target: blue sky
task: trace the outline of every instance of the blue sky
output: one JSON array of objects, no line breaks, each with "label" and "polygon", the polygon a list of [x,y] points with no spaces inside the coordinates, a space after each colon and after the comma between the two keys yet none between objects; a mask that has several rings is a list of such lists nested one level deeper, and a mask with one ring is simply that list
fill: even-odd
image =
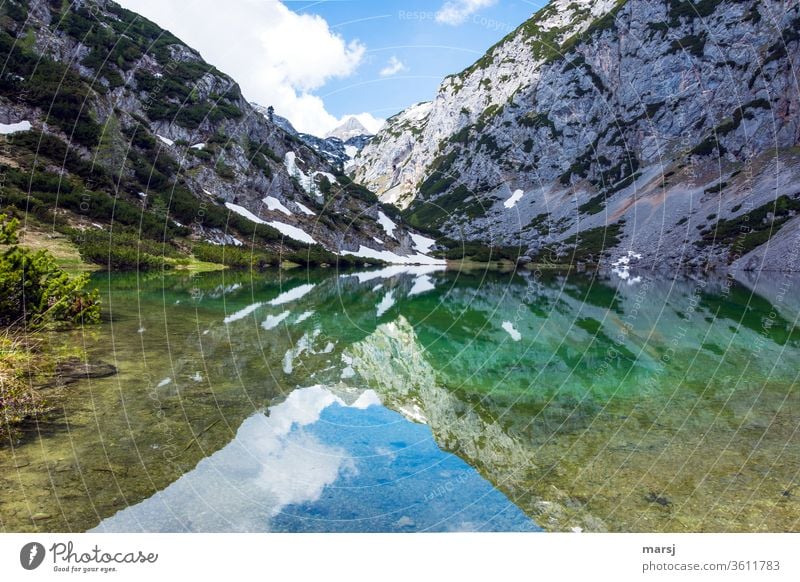
[{"label": "blue sky", "polygon": [[[327,0],[319,2],[297,0],[285,3],[294,11],[313,13],[323,17],[334,31],[347,39],[358,39],[367,46],[364,63],[348,78],[331,80],[317,92],[324,100],[330,112],[339,117],[355,111],[367,111],[378,117],[385,118],[416,102],[432,99],[444,76],[464,69],[484,54],[486,50],[528,18],[543,5],[543,1],[501,0],[468,16],[462,24],[454,25],[435,21],[435,15],[444,3],[428,0]],[[395,75],[382,77],[380,73],[395,56],[405,67]]]},{"label": "blue sky", "polygon": [[210,62],[239,82],[246,97],[263,105],[273,105],[278,113],[290,119],[298,130],[322,136],[352,114],[356,116],[372,131],[377,130],[382,120],[417,102],[432,99],[443,77],[468,67],[488,49],[544,5],[545,0],[224,0],[120,0],[124,6],[140,13],[177,35]]}]

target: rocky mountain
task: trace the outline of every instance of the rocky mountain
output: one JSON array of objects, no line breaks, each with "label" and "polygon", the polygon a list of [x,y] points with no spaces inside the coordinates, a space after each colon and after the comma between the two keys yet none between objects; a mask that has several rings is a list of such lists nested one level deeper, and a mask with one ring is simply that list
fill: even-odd
[{"label": "rocky mountain", "polygon": [[346,142],[351,139],[363,136],[371,136],[372,134],[356,117],[350,117],[337,127],[325,135],[326,138],[337,138],[344,142]]},{"label": "rocky mountain", "polygon": [[329,261],[334,255],[414,262],[417,243],[392,207],[381,205],[373,193],[345,177],[339,168],[307,145],[276,117],[271,120],[244,99],[235,81],[202,60],[199,54],[167,31],[108,0],[83,0],[67,3],[39,0],[10,0],[0,5],[0,54],[5,64],[0,79],[0,137],[2,142],[3,207],[70,230],[111,233],[161,241],[183,250],[196,242],[235,245],[255,245],[279,254],[285,251]]},{"label": "rocky mountain", "polygon": [[274,112],[274,107],[271,111],[269,106],[264,106],[254,102],[250,103],[254,109],[273,123],[288,133],[293,136],[299,136],[299,133],[288,119],[279,115]]},{"label": "rocky mountain", "polygon": [[297,137],[312,149],[340,172],[346,172],[353,168],[353,161],[357,154],[368,144],[372,137],[364,126],[354,117],[349,118],[345,123],[327,134],[324,139],[310,134],[300,133],[296,130],[289,120],[274,113],[274,111],[270,114],[268,108],[254,103],[253,107],[260,113],[268,118],[271,116],[274,123],[292,135]]},{"label": "rocky mountain", "polygon": [[445,77],[433,102],[418,104],[392,118],[356,159],[355,179],[379,193],[382,200],[399,206],[410,223],[454,238],[517,247],[524,256],[557,262],[600,261],[619,266],[797,269],[797,237],[800,232],[800,95],[795,72],[800,62],[800,4],[773,0],[553,0],[461,73]]},{"label": "rocky mountain", "polygon": [[354,159],[365,145],[369,143],[371,136],[367,135],[359,135],[342,142],[341,138],[333,137],[321,138],[308,134],[299,134],[299,138],[307,145],[324,158],[332,165],[342,172],[347,172],[352,169]]}]

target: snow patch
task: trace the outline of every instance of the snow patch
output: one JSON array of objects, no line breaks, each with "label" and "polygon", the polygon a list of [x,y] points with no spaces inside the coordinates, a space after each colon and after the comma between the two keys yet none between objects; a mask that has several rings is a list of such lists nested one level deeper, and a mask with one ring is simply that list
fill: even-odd
[{"label": "snow patch", "polygon": [[19,122],[10,124],[0,124],[0,135],[8,135],[13,134],[19,132],[29,131],[32,127],[30,121],[24,120]]},{"label": "snow patch", "polygon": [[625,281],[630,285],[640,282],[641,278],[637,276],[632,278],[630,272],[631,260],[637,260],[641,259],[642,255],[629,250],[626,255],[621,257],[616,261],[612,263],[612,273],[616,274],[621,279]]},{"label": "snow patch", "polygon": [[240,320],[244,318],[255,311],[263,305],[263,303],[259,302],[250,305],[224,318],[223,323],[228,324]]},{"label": "snow patch", "polygon": [[254,214],[245,208],[236,204],[226,202],[225,205],[228,209],[258,224],[265,224],[274,228],[286,236],[295,240],[308,244],[317,244],[313,238],[300,228],[277,221],[265,221]]},{"label": "snow patch", "polygon": [[295,201],[294,203],[299,209],[302,213],[311,216],[315,216],[315,213],[307,207],[299,202]]},{"label": "snow patch", "polygon": [[319,171],[315,172],[314,172],[313,176],[315,177],[319,175],[321,175],[327,178],[328,180],[332,185],[337,183],[336,177],[332,174],[327,172]]},{"label": "snow patch", "polygon": [[165,144],[169,146],[174,146],[174,141],[166,137],[156,134],[156,137]]},{"label": "snow patch", "polygon": [[416,404],[412,404],[410,405],[402,406],[398,408],[398,412],[399,412],[410,421],[420,424],[426,424],[427,420],[421,408]]},{"label": "snow patch", "polygon": [[434,265],[428,266],[392,266],[370,271],[355,273],[342,274],[340,278],[353,277],[358,278],[360,284],[377,279],[386,279],[404,274],[409,274],[418,277],[440,271],[444,270],[444,266]]},{"label": "snow patch", "polygon": [[394,231],[398,226],[387,216],[380,210],[378,213],[378,222],[389,237],[397,239],[395,235],[394,236]]},{"label": "snow patch", "polygon": [[294,354],[292,350],[287,350],[284,355],[282,362],[282,369],[285,374],[290,375],[292,374],[294,368],[293,367]]},{"label": "snow patch", "polygon": [[342,370],[341,375],[341,379],[347,379],[351,378],[355,376],[355,372],[352,367],[353,359],[346,354],[342,354],[341,358],[342,362],[346,364],[346,367]]},{"label": "snow patch", "polygon": [[342,251],[341,254],[354,256],[362,258],[372,258],[395,264],[420,265],[446,265],[446,261],[418,253],[411,256],[402,256],[389,251],[379,251],[360,245],[358,251]]},{"label": "snow patch", "polygon": [[[234,203],[226,202],[225,205],[228,209],[258,224],[268,224],[268,223],[254,214],[250,211],[243,207]],[[207,193],[209,192],[203,190]]]},{"label": "snow patch", "polygon": [[505,208],[509,209],[514,208],[524,195],[524,190],[519,189],[515,191],[508,199],[503,202]]},{"label": "snow patch", "polygon": [[310,244],[317,244],[315,240],[303,230],[297,227],[276,221],[271,221],[266,223],[270,226],[280,231],[283,235],[303,243]]},{"label": "snow patch", "polygon": [[206,144],[204,143],[200,143],[190,146],[191,149],[199,150],[203,150],[205,148]]},{"label": "snow patch", "polygon": [[305,321],[314,315],[315,311],[311,310],[313,311],[307,311],[298,316],[295,321],[295,324],[299,324]]},{"label": "snow patch", "polygon": [[301,298],[310,292],[315,286],[314,284],[305,284],[282,293],[277,297],[269,302],[269,305],[276,306],[285,304]]},{"label": "snow patch", "polygon": [[268,315],[264,322],[261,323],[262,328],[268,331],[272,330],[291,315],[291,311],[286,311],[276,316]]},{"label": "snow patch", "polygon": [[436,241],[433,239],[428,238],[421,235],[412,233],[410,236],[414,243],[414,249],[422,254],[426,254],[430,252]]},{"label": "snow patch", "polygon": [[288,216],[292,216],[294,214],[276,198],[272,196],[267,196],[262,200],[270,211],[279,211],[283,213]]},{"label": "snow patch", "polygon": [[289,175],[297,179],[304,191],[314,195],[318,195],[317,189],[313,179],[319,175],[325,176],[331,184],[336,184],[336,177],[329,173],[320,171],[313,172],[309,175],[302,171],[297,164],[298,159],[294,151],[288,151],[284,157],[284,165]]},{"label": "snow patch", "polygon": [[419,277],[415,280],[414,284],[408,294],[409,297],[420,294],[435,289],[435,286],[430,276],[424,275]]},{"label": "snow patch", "polygon": [[355,158],[359,151],[355,146],[349,145],[345,145],[345,154],[348,158],[344,164],[344,169],[346,172],[353,168],[355,165],[354,157]]},{"label": "snow patch", "polygon": [[377,317],[381,317],[385,313],[393,306],[395,305],[394,291],[392,290],[387,293],[377,307]]},{"label": "snow patch", "polygon": [[299,339],[293,348],[286,351],[283,359],[282,366],[283,372],[288,375],[292,374],[294,367],[294,360],[300,357],[303,353],[308,352],[314,353],[312,349],[312,340],[307,333]]},{"label": "snow patch", "polygon": [[289,175],[297,179],[304,191],[311,193],[313,187],[313,182],[310,177],[303,172],[297,165],[297,155],[292,151],[290,151],[285,154],[284,161],[284,165]]},{"label": "snow patch", "polygon": [[517,342],[521,340],[522,336],[519,331],[517,331],[512,322],[508,321],[503,321],[502,327],[511,337],[513,341]]}]

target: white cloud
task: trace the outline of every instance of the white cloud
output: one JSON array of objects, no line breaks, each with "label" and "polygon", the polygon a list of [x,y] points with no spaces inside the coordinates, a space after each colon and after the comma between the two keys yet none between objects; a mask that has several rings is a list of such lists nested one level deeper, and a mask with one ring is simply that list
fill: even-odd
[{"label": "white cloud", "polygon": [[495,4],[497,0],[447,0],[435,16],[437,22],[456,26],[465,22],[468,17],[480,10],[491,6]]},{"label": "white cloud", "polygon": [[396,56],[392,56],[389,60],[387,64],[380,72],[380,76],[385,77],[392,76],[407,70],[407,68],[403,62],[399,60]]},{"label": "white cloud", "polygon": [[194,0],[188,10],[185,2],[158,0],[121,0],[122,4],[154,21],[200,52],[206,60],[234,78],[240,85],[245,96],[264,105],[273,105],[278,114],[288,118],[299,131],[323,136],[342,121],[328,112],[322,99],[312,93],[331,79],[347,77],[355,72],[364,59],[366,48],[359,40],[347,40],[331,30],[327,22],[320,16],[293,12],[280,1],[246,0],[227,0],[223,6],[216,0]]}]

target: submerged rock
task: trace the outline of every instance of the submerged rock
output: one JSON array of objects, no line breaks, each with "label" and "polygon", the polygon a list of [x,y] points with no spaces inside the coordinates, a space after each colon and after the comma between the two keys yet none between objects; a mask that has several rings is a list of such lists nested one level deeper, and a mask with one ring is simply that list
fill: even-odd
[{"label": "submerged rock", "polygon": [[74,383],[84,379],[99,378],[103,378],[115,375],[118,371],[116,367],[110,364],[101,361],[93,362],[86,362],[76,357],[71,357],[58,363],[52,375],[47,377],[37,388],[52,388],[59,387]]}]

